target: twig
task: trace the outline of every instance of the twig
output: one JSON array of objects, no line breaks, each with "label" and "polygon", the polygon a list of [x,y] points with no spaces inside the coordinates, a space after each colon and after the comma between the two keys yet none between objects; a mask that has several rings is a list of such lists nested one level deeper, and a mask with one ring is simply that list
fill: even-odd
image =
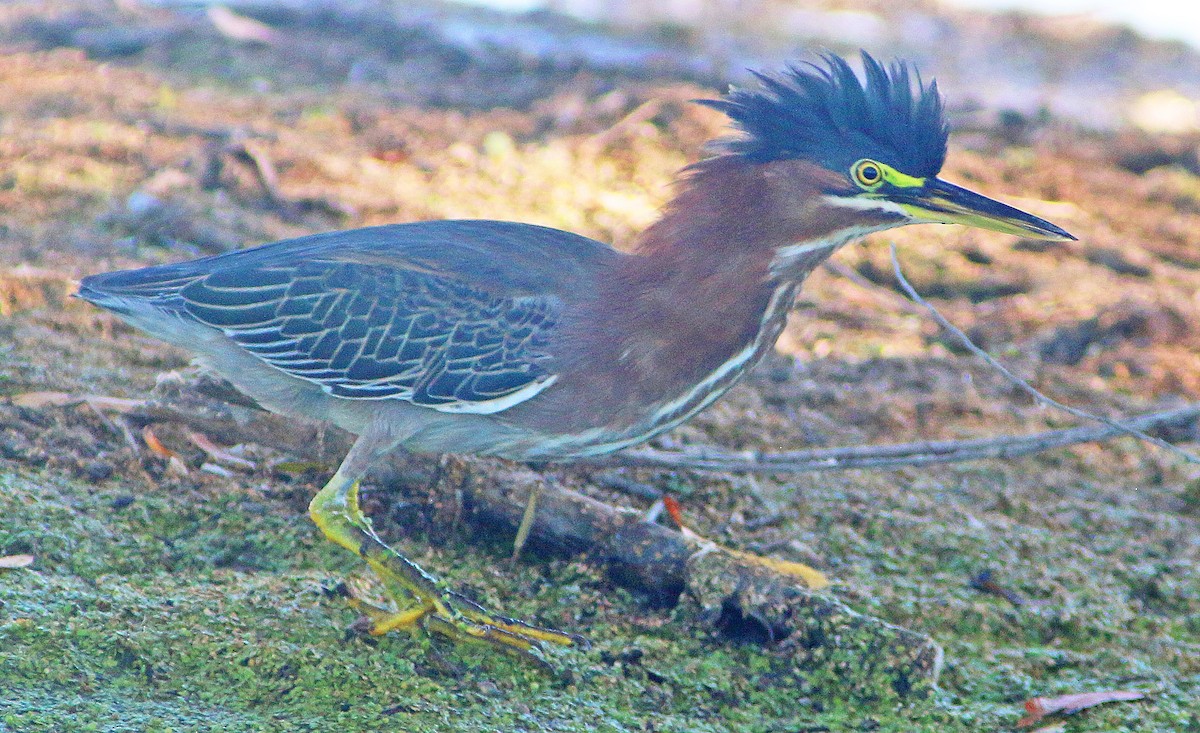
[{"label": "twig", "polygon": [[752,453],[735,453],[711,450],[684,453],[649,450],[625,451],[611,456],[583,459],[576,462],[594,465],[694,470],[719,472],[792,473],[871,468],[889,468],[947,463],[996,458],[1006,459],[1038,453],[1075,444],[1100,441],[1127,434],[1131,430],[1143,430],[1200,419],[1200,404],[1190,404],[1179,408],[1137,416],[1116,427],[1079,427],[1035,433],[1031,435],[969,440],[928,441],[887,445],[844,447],[764,454]]},{"label": "twig", "polygon": [[653,99],[640,105],[609,127],[585,140],[583,144],[585,150],[597,155],[629,130],[651,119],[660,112],[662,104],[661,100]]},{"label": "twig", "polygon": [[[757,473],[796,473],[853,469],[916,466],[996,458],[1010,459],[1076,444],[1101,441],[1125,434],[1127,430],[1103,426],[1083,426],[1018,436],[967,440],[927,441],[887,445],[840,447],[776,453],[732,452],[713,450],[673,452],[644,449],[572,461],[579,465]],[[259,409],[248,408],[204,395],[198,387],[168,401],[159,400],[134,410],[129,416],[138,423],[180,422],[198,431],[222,435],[232,442],[252,442],[303,455],[316,456],[325,461],[348,449],[352,440],[337,430],[318,429],[305,423],[266,420],[270,416]],[[1125,420],[1125,427],[1140,430],[1183,424],[1200,419],[1200,403],[1192,403],[1168,410],[1149,413]],[[603,475],[598,482],[607,488],[632,492]],[[658,495],[636,492],[640,496],[654,500]]]},{"label": "twig", "polygon": [[921,297],[903,275],[894,242],[890,250],[894,273],[899,283],[909,297],[926,308],[939,325],[957,338],[970,352],[983,360],[1017,387],[1031,396],[1040,404],[1050,406],[1082,419],[1099,422],[1117,431],[1155,445],[1176,455],[1191,463],[1200,463],[1200,458],[1165,441],[1147,434],[1141,430],[1105,417],[1072,407],[1048,397],[1006,368],[985,351],[974,344],[966,334],[947,320],[930,304]]},{"label": "twig", "polygon": [[635,497],[653,502],[661,500],[663,492],[655,487],[639,482],[615,472],[606,472],[592,476],[592,481],[597,485],[603,488],[622,492]]},{"label": "twig", "polygon": [[515,565],[520,557],[521,552],[527,541],[535,519],[537,503],[541,489],[541,483],[535,483],[531,488],[521,520],[518,526],[513,544],[513,550],[510,561]]},{"label": "twig", "polygon": [[858,286],[875,297],[879,300],[886,300],[888,305],[898,308],[907,312],[917,314],[922,312],[918,306],[892,289],[868,279],[853,269],[835,261],[830,260],[825,262],[822,266],[826,271],[843,278]]},{"label": "twig", "polygon": [[257,469],[257,464],[244,458],[237,456],[218,446],[204,434],[193,430],[187,430],[186,434],[190,441],[216,461],[230,465],[246,471],[253,471]]}]

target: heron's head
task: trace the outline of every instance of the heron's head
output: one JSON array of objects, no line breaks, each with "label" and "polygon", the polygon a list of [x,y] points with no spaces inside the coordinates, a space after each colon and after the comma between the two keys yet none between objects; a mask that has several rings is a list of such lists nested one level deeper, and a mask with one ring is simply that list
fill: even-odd
[{"label": "heron's head", "polygon": [[[865,75],[861,79],[844,59],[829,54],[822,64],[792,65],[779,75],[756,74],[761,85],[752,89],[734,89],[722,99],[700,102],[727,114],[741,135],[717,141],[716,148],[723,156],[758,166],[776,182],[771,190],[800,225],[796,231],[813,233],[788,246],[797,251],[832,248],[862,234],[902,225],[922,223],[961,224],[1029,238],[1058,241],[1075,239],[1053,223],[938,178],[946,158],[948,130],[942,100],[935,81],[927,84],[903,62],[885,66],[864,52],[861,57]],[[818,227],[818,221],[835,223]]]}]

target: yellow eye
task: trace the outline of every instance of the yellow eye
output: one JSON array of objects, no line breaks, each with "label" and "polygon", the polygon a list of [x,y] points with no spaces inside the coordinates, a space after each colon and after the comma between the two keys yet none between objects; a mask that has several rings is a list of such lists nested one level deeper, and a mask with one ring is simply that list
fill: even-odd
[{"label": "yellow eye", "polygon": [[852,167],[851,171],[853,178],[858,185],[866,189],[873,189],[879,186],[883,182],[884,176],[881,165],[873,161],[866,159],[857,161]]}]

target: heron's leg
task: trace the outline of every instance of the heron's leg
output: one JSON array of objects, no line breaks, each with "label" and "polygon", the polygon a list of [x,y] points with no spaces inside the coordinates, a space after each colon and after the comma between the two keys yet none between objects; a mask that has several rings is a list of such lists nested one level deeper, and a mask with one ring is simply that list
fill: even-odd
[{"label": "heron's leg", "polygon": [[418,565],[386,544],[374,531],[358,504],[358,483],[367,466],[391,445],[370,436],[364,436],[355,445],[335,474],[310,503],[310,516],[329,539],[363,558],[380,579],[388,594],[402,610],[394,613],[360,603],[372,620],[371,633],[381,634],[393,629],[413,629],[419,626],[460,641],[476,641],[527,654],[541,641],[564,645],[586,644],[580,637],[491,614],[466,598],[447,589]]}]

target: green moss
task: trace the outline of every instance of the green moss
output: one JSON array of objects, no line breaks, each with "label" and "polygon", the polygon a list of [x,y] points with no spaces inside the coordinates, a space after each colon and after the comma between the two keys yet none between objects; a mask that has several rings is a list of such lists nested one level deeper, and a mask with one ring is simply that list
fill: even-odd
[{"label": "green moss", "polygon": [[[887,690],[851,699],[839,694],[838,669],[863,662],[848,656],[815,670],[791,670],[786,657],[710,637],[683,606],[667,624],[583,564],[554,560],[499,573],[477,546],[453,546],[422,560],[487,602],[510,613],[588,633],[596,646],[591,652],[561,652],[554,658],[563,675],[554,678],[517,659],[400,634],[368,641],[345,631],[354,614],[327,589],[354,568],[354,559],[320,540],[294,506],[237,492],[205,497],[186,490],[142,492],[127,504],[128,486],[89,487],[41,475],[0,474],[0,554],[34,552],[35,566],[0,574],[0,675],[6,690],[0,705],[0,731],[57,731],[459,730],[654,731],[784,731],[825,727],[831,730],[976,731],[1012,725],[1026,696],[1112,687],[1134,687],[1155,693],[1148,702],[1100,708],[1086,713],[1087,730],[1178,731],[1194,724],[1200,677],[1178,673],[1155,650],[1082,612],[1014,611],[1002,602],[961,595],[971,611],[952,624],[937,616],[927,626],[946,644],[947,662],[940,692],[926,699],[905,701]],[[877,601],[882,608],[899,609],[904,589]],[[1182,621],[1159,631],[1196,634]]]}]

